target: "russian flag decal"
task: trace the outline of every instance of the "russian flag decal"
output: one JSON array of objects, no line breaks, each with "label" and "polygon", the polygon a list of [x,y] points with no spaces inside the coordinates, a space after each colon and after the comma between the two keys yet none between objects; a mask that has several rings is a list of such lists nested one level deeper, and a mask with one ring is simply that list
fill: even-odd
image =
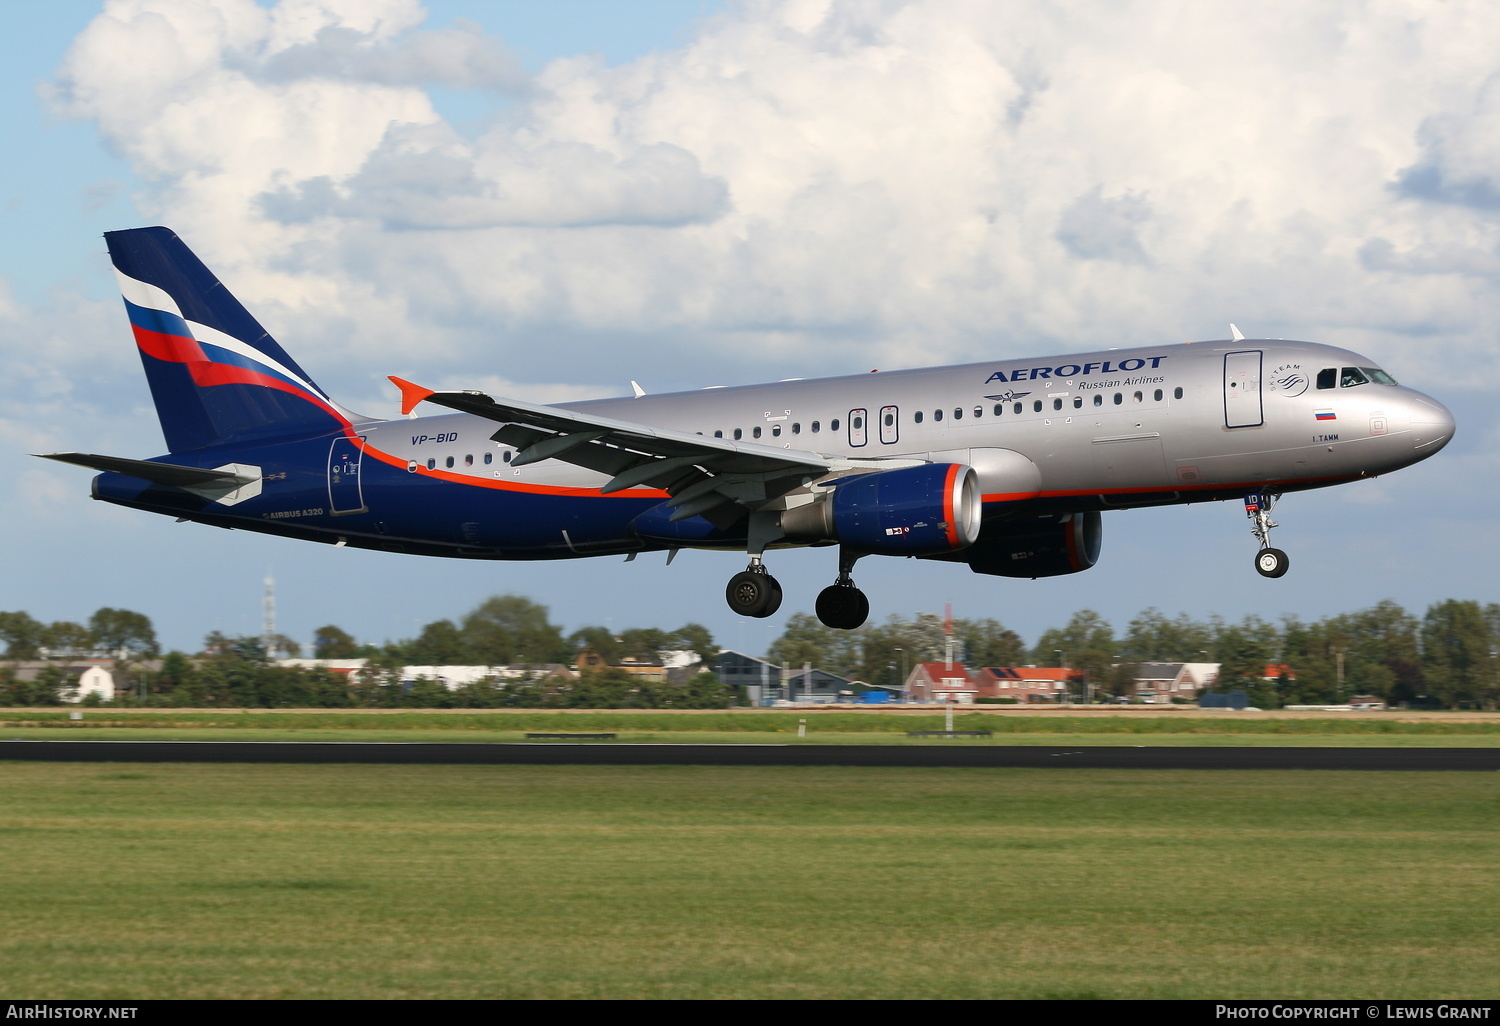
[{"label": "russian flag decal", "polygon": [[1314,414],[1317,421],[1331,421],[1336,420],[1336,413],[1332,410],[1317,410]]}]

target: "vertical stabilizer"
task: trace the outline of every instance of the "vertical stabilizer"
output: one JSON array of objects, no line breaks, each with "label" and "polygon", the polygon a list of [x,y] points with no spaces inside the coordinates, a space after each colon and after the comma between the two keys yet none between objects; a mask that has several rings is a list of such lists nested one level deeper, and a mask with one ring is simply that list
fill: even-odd
[{"label": "vertical stabilizer", "polygon": [[106,233],[105,237],[169,450],[179,452],[219,445],[323,434],[348,429],[354,417],[327,396],[172,231],[161,226]]}]

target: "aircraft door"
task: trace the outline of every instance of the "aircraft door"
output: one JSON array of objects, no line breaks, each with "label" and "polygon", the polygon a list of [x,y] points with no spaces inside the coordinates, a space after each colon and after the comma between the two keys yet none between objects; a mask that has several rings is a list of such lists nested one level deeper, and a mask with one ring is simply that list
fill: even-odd
[{"label": "aircraft door", "polygon": [[1225,354],[1223,388],[1226,428],[1233,428],[1263,425],[1263,417],[1261,384],[1262,351],[1233,352]]},{"label": "aircraft door", "polygon": [[881,409],[880,414],[880,439],[883,444],[893,444],[897,442],[899,437],[899,429],[898,408],[894,406],[888,406]]},{"label": "aircraft door", "polygon": [[854,409],[849,412],[847,423],[849,446],[854,447],[864,447],[867,443],[867,409]]},{"label": "aircraft door", "polygon": [[[331,515],[341,515],[365,512],[360,475],[363,447],[354,440],[343,435],[334,439],[330,447],[328,465],[329,510]],[[366,436],[360,436],[357,442],[362,443]]]}]

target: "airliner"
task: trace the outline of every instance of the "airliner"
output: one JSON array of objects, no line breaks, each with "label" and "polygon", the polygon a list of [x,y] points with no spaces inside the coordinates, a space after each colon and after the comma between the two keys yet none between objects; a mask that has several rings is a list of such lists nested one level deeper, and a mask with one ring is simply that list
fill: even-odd
[{"label": "airliner", "polygon": [[1428,458],[1449,443],[1456,425],[1448,409],[1353,351],[1309,342],[1247,338],[1231,324],[1231,339],[1104,351],[651,394],[632,381],[632,396],[546,406],[469,390],[437,391],[394,376],[402,417],[381,420],[352,413],[326,394],[171,230],[148,226],[104,235],[169,452],[146,460],[73,452],[38,455],[94,469],[93,498],[191,522],[387,552],[493,560],[559,559],[699,548],[744,552],[749,565],[727,582],[727,604],[742,616],[769,617],[781,606],[782,590],[765,563],[767,551],[795,547],[836,548],[836,578],[815,600],[816,615],[828,627],[851,630],[866,622],[870,602],[851,577],[857,561],[868,556],[912,557],[965,564],[973,573],[1030,579],[1086,571],[1100,558],[1104,511],[1210,501],[1242,501],[1257,544],[1253,566],[1266,578],[1285,575],[1290,559],[1270,542],[1272,508],[1282,494],[1373,478]]}]

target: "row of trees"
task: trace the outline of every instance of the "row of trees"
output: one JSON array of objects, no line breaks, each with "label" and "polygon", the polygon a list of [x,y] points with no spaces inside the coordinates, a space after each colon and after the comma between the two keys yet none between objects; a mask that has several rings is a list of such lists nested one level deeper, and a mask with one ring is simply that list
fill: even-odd
[{"label": "row of trees", "polygon": [[592,646],[607,662],[616,663],[627,657],[653,658],[663,651],[694,651],[705,665],[711,665],[719,650],[708,628],[691,622],[673,631],[650,628],[629,628],[617,634],[604,626],[585,626],[565,636],[561,628],[550,621],[548,609],[520,595],[493,596],[456,622],[447,618],[426,624],[417,638],[378,646],[362,644],[337,625],[327,625],[315,631],[314,656],[323,659],[342,659],[390,655],[403,659],[407,665],[503,665],[517,663],[571,663],[581,649]]},{"label": "row of trees", "polygon": [[[1079,610],[1065,626],[1045,631],[1033,647],[992,619],[952,620],[955,657],[969,666],[1064,665],[1079,670],[1096,692],[1123,695],[1145,661],[1220,663],[1217,691],[1245,688],[1259,707],[1340,702],[1355,694],[1372,694],[1395,702],[1492,708],[1500,703],[1500,605],[1448,599],[1430,607],[1420,619],[1391,600],[1357,612],[1306,622],[1290,614],[1273,623],[1253,614],[1233,623],[1215,615],[1198,620],[1185,613],[1171,619],[1153,607],[1140,612],[1119,633],[1094,610]],[[807,614],[796,614],[768,653],[769,660],[799,666],[804,662],[870,683],[897,686],[916,662],[944,659],[947,637],[941,617],[925,613],[908,620],[895,617],[848,632],[829,629]]]},{"label": "row of trees", "polygon": [[105,607],[96,611],[85,625],[68,621],[41,623],[25,612],[0,612],[0,640],[5,643],[4,658],[14,660],[90,658],[153,658],[159,654],[159,645],[150,619],[142,614],[128,610]]},{"label": "row of trees", "polygon": [[[280,667],[242,649],[228,648],[208,658],[191,659],[178,652],[168,654],[158,671],[148,674],[137,665],[129,666],[116,705],[192,708],[474,708],[724,708],[730,704],[730,694],[713,673],[699,673],[680,683],[644,681],[614,669],[569,680],[538,675],[517,680],[484,679],[450,690],[442,683],[432,679],[402,680],[400,658],[377,657],[363,674],[353,679],[324,670]],[[20,681],[10,668],[0,668],[0,706],[55,706],[68,697],[69,680],[60,666],[45,667],[32,681]],[[98,705],[97,696],[89,696],[84,705]]]},{"label": "row of trees", "polygon": [[[1078,669],[1098,692],[1122,694],[1144,661],[1220,663],[1218,690],[1246,688],[1260,707],[1342,701],[1357,693],[1417,704],[1493,707],[1500,703],[1500,605],[1448,599],[1432,606],[1420,618],[1390,600],[1360,611],[1309,622],[1287,615],[1274,623],[1252,614],[1237,622],[1144,610],[1118,632],[1096,612],[1082,609],[1063,626],[1047,630],[1033,647],[994,619],[954,619],[951,634],[955,658],[970,666],[1063,665]],[[159,652],[150,619],[132,611],[104,608],[86,624],[42,624],[24,613],[0,613],[0,636],[9,660],[49,655],[110,655],[116,658],[117,687],[185,700],[174,704],[382,704],[396,698],[336,697],[349,689],[342,679],[270,667],[262,638],[210,635],[197,662],[172,652],[155,675],[140,664]],[[318,629],[313,654],[323,658],[368,658],[387,675],[381,688],[394,688],[389,672],[402,665],[570,663],[582,647],[593,647],[608,663],[690,649],[709,667],[719,651],[706,627],[691,622],[674,631],[638,627],[618,633],[590,625],[565,636],[544,607],[518,595],[489,598],[461,619],[429,622],[416,638],[377,646],[360,642],[334,624]],[[766,658],[796,667],[805,663],[870,684],[899,686],[916,662],[942,660],[950,637],[936,613],[867,624],[856,631],[831,630],[808,614],[794,614]],[[635,679],[620,675],[589,684],[625,702],[686,703],[684,695],[659,695]],[[487,686],[532,704],[582,702],[584,684],[561,689],[538,681],[532,693],[516,685]],[[0,701],[17,704],[52,685],[15,680],[0,683]],[[476,705],[507,704],[498,695],[465,698]],[[1266,681],[1267,666],[1287,668]]]}]

